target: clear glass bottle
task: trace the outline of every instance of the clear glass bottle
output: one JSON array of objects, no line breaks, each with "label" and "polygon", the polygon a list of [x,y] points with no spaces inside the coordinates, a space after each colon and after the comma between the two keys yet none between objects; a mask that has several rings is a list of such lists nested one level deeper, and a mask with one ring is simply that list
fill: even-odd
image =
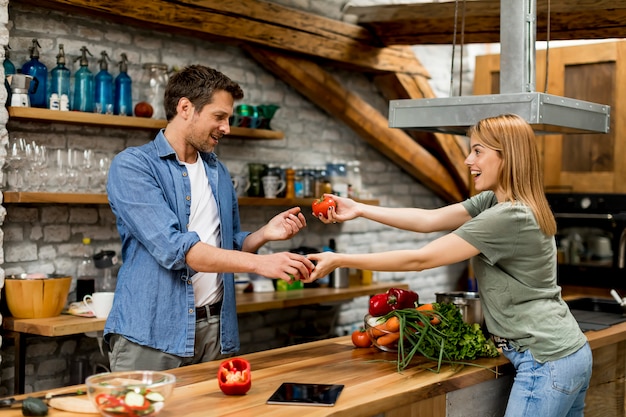
[{"label": "clear glass bottle", "polygon": [[144,74],[141,81],[143,94],[142,95],[141,100],[148,102],[153,108],[152,119],[164,119],[166,118],[164,106],[164,92],[169,79],[168,68],[166,64],[154,63],[147,63],[143,65]]},{"label": "clear glass bottle", "polygon": [[91,246],[91,239],[86,237],[82,241],[83,244],[82,249],[82,257],[77,267],[77,271],[76,276],[77,280],[76,285],[76,301],[82,301],[84,296],[88,294],[92,294],[95,290],[95,281],[98,275],[99,275],[92,258],[92,254],[93,250]]}]

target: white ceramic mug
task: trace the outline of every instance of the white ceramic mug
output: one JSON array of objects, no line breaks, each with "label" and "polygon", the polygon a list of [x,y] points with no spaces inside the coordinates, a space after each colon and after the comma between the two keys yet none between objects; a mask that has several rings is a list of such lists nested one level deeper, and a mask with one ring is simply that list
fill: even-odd
[{"label": "white ceramic mug", "polygon": [[106,318],[111,310],[112,305],[114,296],[114,292],[95,292],[90,295],[88,294],[83,297],[83,302],[87,309],[88,309],[98,318]]},{"label": "white ceramic mug", "polygon": [[281,180],[279,176],[265,176],[261,178],[262,182],[264,194],[266,198],[276,198],[279,193],[285,189],[285,181]]}]

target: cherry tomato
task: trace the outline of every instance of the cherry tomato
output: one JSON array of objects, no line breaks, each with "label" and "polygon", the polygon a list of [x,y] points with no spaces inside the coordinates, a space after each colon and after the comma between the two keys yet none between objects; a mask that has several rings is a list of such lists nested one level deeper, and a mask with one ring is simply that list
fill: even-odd
[{"label": "cherry tomato", "polygon": [[325,196],[327,197],[322,196],[321,198],[317,199],[312,203],[312,207],[313,213],[315,217],[319,217],[320,214],[326,218],[329,207],[336,208],[336,203],[334,199],[329,196]]},{"label": "cherry tomato", "polygon": [[351,336],[353,344],[357,347],[362,348],[366,348],[371,346],[372,342],[369,336],[365,330],[364,329],[360,329],[354,331]]}]

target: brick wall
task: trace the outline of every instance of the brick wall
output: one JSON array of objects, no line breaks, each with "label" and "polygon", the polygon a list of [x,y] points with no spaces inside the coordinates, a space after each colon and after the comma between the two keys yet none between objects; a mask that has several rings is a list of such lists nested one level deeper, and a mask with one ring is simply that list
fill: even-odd
[{"label": "brick wall", "polygon": [[[123,51],[129,56],[135,103],[142,74],[141,65],[146,62],[162,62],[171,67],[197,63],[209,65],[219,69],[241,84],[246,94],[245,102],[256,104],[271,102],[281,106],[272,123],[273,128],[284,131],[286,139],[278,141],[249,141],[228,138],[221,143],[216,151],[232,172],[240,172],[249,161],[271,163],[320,164],[335,158],[360,160],[363,167],[363,184],[383,206],[406,206],[437,207],[443,204],[440,199],[367,144],[348,128],[321,110],[257,64],[238,48],[193,38],[181,37],[100,21],[96,26],[91,18],[22,5],[19,1],[0,0],[0,43],[12,46],[11,59],[18,68],[28,59],[28,49],[32,38],[37,38],[42,46],[41,61],[51,70],[54,66],[59,43],[63,42],[69,63],[78,56],[80,47],[84,45],[96,56],[104,49],[116,62]],[[3,252],[2,269],[5,274],[32,272],[75,274],[83,236],[91,237],[94,251],[110,249],[120,252],[120,244],[112,215],[107,205],[10,205],[0,231]],[[316,333],[346,334],[359,325],[367,307],[367,298],[363,297],[348,303],[244,315],[240,316],[242,353],[277,347],[302,340],[304,336]],[[359,253],[420,247],[439,235],[403,232],[360,219],[341,226],[324,225],[312,218],[305,207],[309,227],[292,241],[269,244],[267,250],[280,251],[303,245],[320,248],[334,238],[340,251]],[[0,107],[0,143],[5,145],[10,137],[19,135],[52,148],[92,148],[99,151],[115,153],[128,146],[144,143],[152,139],[154,132],[40,123],[9,122],[6,130],[7,113]],[[27,354],[26,392],[49,389],[70,383],[70,369],[75,358],[85,358],[97,364],[101,358],[95,338],[77,336],[55,339],[34,337],[29,339]],[[466,265],[461,264],[418,273],[375,273],[375,280],[408,282],[427,301],[434,301],[434,292],[454,289]],[[351,89],[386,114],[387,104],[366,76],[332,68],[327,69]],[[1,344],[0,397],[12,392],[14,349],[11,342]],[[260,209],[241,207],[243,228],[253,230],[261,226],[281,209],[272,207]],[[290,2],[315,12],[328,11],[330,17],[339,18],[341,1]],[[97,73],[96,58],[90,58],[90,70]],[[117,75],[116,65],[108,67],[113,76]],[[6,95],[0,88],[0,102],[6,100]],[[77,68],[74,64],[70,66],[73,74]]]}]

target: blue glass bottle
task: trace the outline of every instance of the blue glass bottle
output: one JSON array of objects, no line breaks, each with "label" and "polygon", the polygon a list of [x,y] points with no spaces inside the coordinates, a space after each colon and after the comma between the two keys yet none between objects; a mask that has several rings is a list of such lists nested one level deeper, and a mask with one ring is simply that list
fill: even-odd
[{"label": "blue glass bottle", "polygon": [[[57,56],[57,66],[51,70],[49,104],[51,109],[69,110],[69,106],[66,108],[61,108],[60,103],[69,103],[70,91],[70,84],[71,72],[65,65],[66,61],[63,44],[59,44],[59,52]],[[52,98],[53,96],[58,102],[54,104]]]},{"label": "blue glass bottle", "polygon": [[132,116],[133,112],[132,103],[132,81],[130,77],[127,73],[128,61],[126,54],[122,53],[121,55],[122,59],[119,63],[119,70],[120,72],[115,79],[115,91],[114,114],[126,116]]},{"label": "blue glass bottle", "polygon": [[8,75],[14,74],[16,73],[16,69],[14,64],[10,61],[10,50],[11,48],[7,45],[4,46],[5,52],[5,58],[3,62],[3,64],[5,76]]},{"label": "blue glass bottle", "polygon": [[113,76],[108,71],[108,65],[107,60],[111,61],[106,51],[101,51],[101,59],[98,61],[100,65],[100,70],[95,77],[95,97],[94,104],[96,113],[105,114],[114,114],[113,81]]},{"label": "blue glass bottle", "polygon": [[6,76],[16,74],[16,69],[14,64],[10,60],[10,48],[9,44],[4,46],[5,54],[5,58],[3,62],[5,77],[4,83],[8,94],[7,103],[11,103],[11,90],[10,85]]},{"label": "blue glass bottle", "polygon": [[94,80],[93,73],[89,70],[88,65],[87,53],[91,54],[84,45],[81,49],[82,55],[81,57],[76,58],[76,61],[80,60],[80,69],[75,73],[74,80],[74,99],[72,105],[72,110],[87,112],[93,112],[94,94]]},{"label": "blue glass bottle", "polygon": [[37,79],[39,82],[32,83],[29,92],[29,98],[31,107],[47,108],[47,88],[48,70],[46,66],[39,61],[39,48],[41,47],[36,39],[32,39],[32,45],[30,49],[30,60],[23,65],[21,70],[22,74],[30,75]]}]

